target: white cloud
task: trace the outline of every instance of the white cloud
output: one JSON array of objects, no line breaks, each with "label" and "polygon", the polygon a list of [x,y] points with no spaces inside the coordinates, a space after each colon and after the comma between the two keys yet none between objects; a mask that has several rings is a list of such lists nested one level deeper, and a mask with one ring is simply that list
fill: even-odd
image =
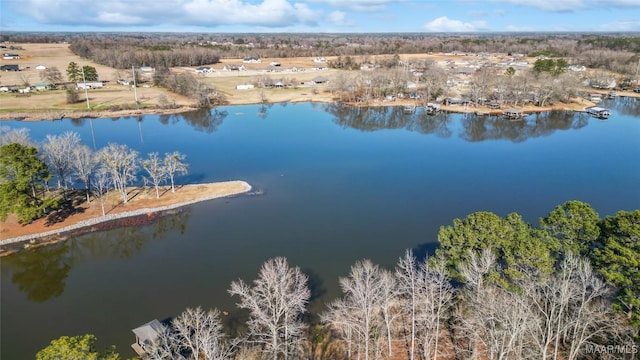
[{"label": "white cloud", "polygon": [[636,0],[593,0],[591,1],[595,4],[593,5],[598,5],[604,7],[633,7],[640,8],[640,1]]},{"label": "white cloud", "polygon": [[63,25],[129,26],[162,25],[186,25],[214,27],[221,25],[242,25],[272,27],[284,27],[298,24],[315,25],[318,18],[322,16],[320,12],[310,9],[307,4],[288,0],[262,0],[258,2],[246,0],[112,0],[105,1],[85,0],[24,0],[15,6],[15,10],[30,16],[41,23]]},{"label": "white cloud", "polygon": [[557,12],[575,11],[584,8],[585,4],[585,0],[496,0],[499,2],[538,8],[548,11]]},{"label": "white cloud", "polygon": [[633,32],[640,31],[640,19],[631,19],[627,20],[621,20],[606,24],[601,25],[598,27],[600,31],[607,31],[616,32],[625,31]]},{"label": "white cloud", "polygon": [[451,19],[445,16],[434,19],[434,20],[424,25],[424,27],[427,31],[436,32],[475,32],[481,30],[483,30],[487,28],[485,21],[480,21],[464,22],[459,20]]},{"label": "white cloud", "polygon": [[347,18],[347,14],[345,12],[336,10],[336,11],[331,12],[329,15],[329,21],[335,25],[342,26],[353,26],[354,24]]},{"label": "white cloud", "polygon": [[568,12],[586,9],[589,8],[640,8],[640,0],[493,0],[496,2],[506,3],[530,7],[535,7],[544,10],[554,12]]},{"label": "white cloud", "polygon": [[391,3],[398,2],[402,2],[402,0],[309,0],[310,2],[315,3],[324,3],[338,9],[347,9],[357,11],[369,12],[380,11],[386,9],[386,5]]}]

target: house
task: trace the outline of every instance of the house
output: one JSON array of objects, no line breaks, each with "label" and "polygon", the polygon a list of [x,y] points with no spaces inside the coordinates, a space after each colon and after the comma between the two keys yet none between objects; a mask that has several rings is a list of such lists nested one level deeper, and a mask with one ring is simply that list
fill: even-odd
[{"label": "house", "polygon": [[206,66],[202,66],[197,68],[196,67],[196,72],[199,73],[210,73],[214,72],[214,69],[210,67]]},{"label": "house", "polygon": [[229,65],[225,65],[223,68],[224,71],[245,71],[246,69],[243,65],[237,66],[239,65],[227,64]]},{"label": "house", "polygon": [[142,357],[146,353],[145,348],[149,344],[156,340],[160,334],[164,332],[164,326],[156,319],[152,320],[152,321],[132,330],[136,337],[136,341],[131,346],[138,355]]},{"label": "house", "polygon": [[36,83],[34,86],[35,90],[40,91],[48,90],[51,86],[51,84],[47,83]]},{"label": "house", "polygon": [[249,57],[244,59],[243,58],[243,63],[260,63],[262,62],[261,59],[254,57]]},{"label": "house", "polygon": [[103,83],[99,81],[88,81],[84,82],[80,82],[76,83],[76,88],[79,89],[94,89],[101,88],[103,87]]},{"label": "house", "polygon": [[253,89],[254,87],[254,85],[250,84],[240,84],[236,86],[237,91],[238,90],[246,90]]},{"label": "house", "polygon": [[20,71],[19,66],[20,65],[14,64],[9,64],[5,65],[1,65],[0,68],[1,71]]},{"label": "house", "polygon": [[20,55],[19,54],[7,53],[3,53],[3,59],[7,60],[16,59],[20,59]]}]

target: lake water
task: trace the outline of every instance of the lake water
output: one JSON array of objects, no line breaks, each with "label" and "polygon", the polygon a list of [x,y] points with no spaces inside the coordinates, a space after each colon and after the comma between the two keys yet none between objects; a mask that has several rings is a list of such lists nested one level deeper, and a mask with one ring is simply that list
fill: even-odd
[{"label": "lake water", "polygon": [[60,244],[1,258],[1,359],[33,359],[36,351],[62,335],[97,334],[100,346],[115,344],[122,355],[132,357],[133,328],[151,320],[173,316],[190,306],[217,307],[232,314],[226,320],[232,327],[237,320],[234,301],[226,292],[232,279],[254,280],[260,265],[268,258],[283,255],[310,275],[314,296],[310,308],[316,313],[322,310],[325,302],[339,294],[338,277],[346,275],[354,262],[365,257],[385,266],[392,266],[408,247],[423,253],[433,252],[439,227],[480,209],[503,215],[516,211],[533,224],[555,206],[572,199],[588,202],[603,216],[640,207],[640,100],[621,99],[603,104],[614,110],[610,120],[602,121],[580,114],[559,112],[531,115],[523,123],[458,115],[403,114],[402,108],[359,109],[334,105],[287,104],[223,107],[214,112],[197,112],[172,116],[44,122],[5,122],[0,125],[29,128],[34,139],[71,130],[79,133],[86,144],[100,148],[110,142],[125,143],[142,153],[180,151],[186,154],[191,174],[179,179],[182,184],[241,179],[264,191],[264,195],[236,197],[197,204],[154,224],[86,234]]}]

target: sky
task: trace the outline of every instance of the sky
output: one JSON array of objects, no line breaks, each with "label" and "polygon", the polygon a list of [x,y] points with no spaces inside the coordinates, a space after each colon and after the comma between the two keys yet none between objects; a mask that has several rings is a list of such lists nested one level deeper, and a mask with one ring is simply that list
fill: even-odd
[{"label": "sky", "polygon": [[282,33],[293,32],[316,33],[373,33],[396,32],[450,33],[525,32],[640,32],[640,0],[0,0],[0,31],[50,31],[95,32],[105,31],[136,32]]}]

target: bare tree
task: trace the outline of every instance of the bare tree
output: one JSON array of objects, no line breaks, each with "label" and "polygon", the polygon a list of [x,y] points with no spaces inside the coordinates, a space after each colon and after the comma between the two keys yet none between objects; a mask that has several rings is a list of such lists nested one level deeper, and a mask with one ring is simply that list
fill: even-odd
[{"label": "bare tree", "polygon": [[418,266],[412,251],[408,249],[403,257],[399,259],[396,271],[396,275],[398,279],[398,289],[401,298],[404,298],[404,313],[409,319],[409,334],[410,338],[409,343],[409,360],[415,359],[416,329],[417,320],[416,315],[418,288],[418,279],[419,275],[417,270]]},{"label": "bare tree", "polygon": [[119,191],[122,197],[123,202],[127,203],[128,199],[127,186],[132,182],[136,180],[136,172],[138,168],[138,152],[127,147],[129,146],[109,143],[108,146],[100,150],[100,159],[102,164],[108,172],[115,189]]},{"label": "bare tree", "polygon": [[[610,311],[611,307],[609,301],[610,289],[592,271],[588,261],[569,253],[563,260],[557,273],[549,277],[536,280],[535,277],[526,281],[524,289],[536,317],[535,325],[532,329],[532,339],[537,346],[539,359],[576,359],[584,349],[586,344],[590,344],[593,339],[613,333],[616,326],[616,319]],[[563,352],[564,345],[568,343],[568,348]]]},{"label": "bare tree", "polygon": [[398,282],[394,274],[385,270],[381,270],[380,279],[382,287],[381,312],[387,343],[386,355],[390,358],[393,356],[392,345],[392,333],[395,327],[396,320],[398,319],[401,314],[397,297],[398,292],[397,291]]},{"label": "bare tree", "polygon": [[97,197],[100,201],[101,204],[102,216],[106,216],[105,205],[106,200],[105,196],[111,186],[111,178],[108,170],[104,167],[99,167],[96,171],[94,176],[90,178],[97,195]]},{"label": "bare tree", "polygon": [[145,353],[143,357],[144,360],[157,360],[180,359],[182,357],[176,357],[174,352],[176,341],[174,333],[170,327],[162,325],[162,328],[157,335],[157,336],[149,340],[144,349]]},{"label": "bare tree", "polygon": [[444,70],[440,67],[434,62],[427,62],[424,69],[423,74],[420,78],[420,85],[424,91],[424,95],[423,101],[427,102],[432,100],[445,88],[447,80],[447,75]]},{"label": "bare tree", "polygon": [[418,308],[416,319],[419,329],[418,334],[420,339],[418,343],[422,349],[422,355],[424,359],[430,359],[437,360],[439,353],[439,341],[442,328],[452,305],[454,295],[454,291],[449,278],[444,261],[435,261],[430,263],[425,261],[418,272],[417,291],[416,295]]},{"label": "bare tree", "polygon": [[378,343],[379,336],[383,330],[380,317],[381,302],[384,297],[384,287],[382,283],[380,269],[369,260],[361,260],[352,266],[349,277],[340,279],[340,285],[345,295],[343,299],[330,304],[329,315],[325,317],[333,327],[346,328],[350,336],[355,336],[355,344],[357,345],[358,357],[362,356],[366,360],[370,358]]},{"label": "bare tree", "polygon": [[47,68],[40,73],[40,77],[42,81],[44,81],[49,82],[52,86],[56,86],[54,85],[63,82],[63,78],[61,73],[57,67],[49,67],[51,68]]},{"label": "bare tree", "polygon": [[247,342],[260,345],[275,360],[281,355],[286,359],[297,354],[304,339],[304,324],[302,320],[302,315],[306,310],[305,308],[310,296],[310,291],[307,286],[307,278],[298,267],[291,268],[284,257],[279,257],[265,262],[261,268],[257,279],[253,281],[253,287],[241,280],[232,282],[229,294],[240,296],[240,301],[236,306],[249,310],[250,314],[248,324]]},{"label": "bare tree", "polygon": [[31,139],[29,133],[29,129],[26,128],[12,129],[7,126],[0,126],[0,146],[1,146],[13,143],[17,143],[24,146],[31,147],[37,147],[35,143]]},{"label": "bare tree", "polygon": [[173,337],[174,341],[172,348],[175,355],[182,355],[189,354],[188,359],[198,360],[202,359],[207,360],[225,360],[230,357],[232,348],[226,341],[222,329],[222,325],[220,319],[220,313],[217,309],[206,312],[199,307],[194,309],[188,308],[174,320],[171,326],[174,333]]},{"label": "bare tree", "polygon": [[96,155],[88,146],[82,144],[75,147],[72,151],[72,160],[71,167],[74,172],[76,177],[84,184],[86,191],[87,202],[90,202],[91,182],[91,177],[94,172],[96,167],[98,164],[98,159]]},{"label": "bare tree", "polygon": [[159,190],[159,186],[164,180],[167,176],[167,171],[165,166],[163,162],[159,157],[157,152],[153,152],[148,155],[148,158],[142,161],[142,166],[147,172],[149,176],[149,179],[154,186],[156,193],[156,197],[159,198],[160,197]]},{"label": "bare tree", "polygon": [[346,299],[340,298],[330,303],[328,307],[328,310],[321,315],[322,322],[331,330],[337,333],[338,337],[342,339],[346,344],[346,358],[351,359],[354,351],[358,346],[357,339],[355,335],[355,324],[353,307],[348,304]]},{"label": "bare tree", "polygon": [[56,173],[58,183],[58,187],[67,190],[67,178],[71,172],[73,161],[73,150],[80,145],[80,137],[78,133],[74,132],[65,132],[64,134],[59,136],[55,135],[47,135],[42,147],[46,164]]},{"label": "bare tree", "polygon": [[175,192],[175,185],[174,181],[176,175],[181,174],[188,174],[188,164],[184,162],[186,156],[176,151],[172,153],[166,153],[164,160],[164,166],[166,173],[170,180],[172,192]]}]

